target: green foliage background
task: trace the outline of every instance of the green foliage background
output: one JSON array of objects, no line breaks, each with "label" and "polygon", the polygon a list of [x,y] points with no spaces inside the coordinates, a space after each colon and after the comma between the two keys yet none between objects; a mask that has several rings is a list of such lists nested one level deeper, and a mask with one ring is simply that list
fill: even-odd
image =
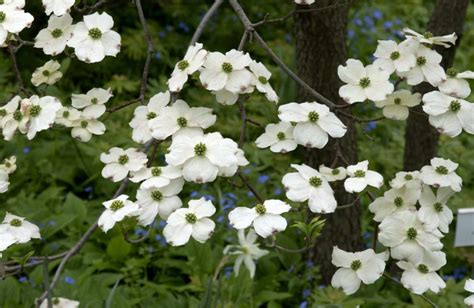
[{"label": "green foliage background", "polygon": [[[187,184],[181,196],[185,202],[193,197],[205,195],[213,200],[219,211],[214,217],[218,223],[212,239],[203,245],[192,241],[185,247],[173,248],[166,245],[161,234],[162,224],[156,223],[145,241],[137,245],[128,244],[117,227],[107,234],[97,231],[78,254],[71,259],[53,295],[80,300],[82,307],[255,307],[354,307],[362,303],[366,307],[426,307],[427,303],[385,278],[373,285],[363,287],[355,296],[347,297],[341,292],[320,284],[317,265],[312,263],[307,254],[291,254],[274,250],[258,262],[256,278],[252,281],[244,268],[236,278],[232,273],[232,262],[225,264],[217,282],[212,279],[225,245],[236,242],[236,232],[228,228],[227,213],[234,206],[249,206],[255,202],[244,188],[237,189],[221,178],[214,183],[200,186]],[[2,259],[22,258],[30,252],[36,255],[52,255],[70,248],[101,213],[103,201],[110,199],[118,185],[102,178],[99,155],[113,146],[139,147],[131,141],[131,131],[128,125],[133,113],[133,106],[106,116],[107,133],[85,144],[72,139],[68,129],[56,128],[41,133],[31,142],[23,136],[16,136],[12,142],[1,141],[0,157],[17,155],[18,170],[11,176],[11,186],[7,193],[0,195],[1,213],[8,211],[26,217],[41,227],[42,240],[10,248]],[[142,69],[146,54],[146,45],[135,7],[131,2],[121,0],[104,9],[115,19],[115,28],[122,36],[122,50],[117,58],[108,58],[99,64],[86,64],[63,54],[56,57],[61,63],[65,77],[55,85],[39,89],[47,94],[59,97],[64,105],[70,105],[70,93],[84,93],[93,87],[111,87],[115,97],[107,104],[113,107],[138,96]],[[156,52],[152,61],[147,97],[166,89],[166,81],[175,63],[183,56],[193,32],[210,1],[186,0],[147,0],[143,5]],[[378,39],[396,38],[405,25],[422,31],[435,1],[361,1],[354,4],[350,12],[349,36],[350,56],[370,61]],[[387,120],[358,127],[360,159],[370,159],[372,167],[389,179],[402,168],[405,123]],[[290,170],[290,163],[301,162],[304,153],[302,149],[287,155],[276,155],[266,150],[257,150],[252,141],[244,147],[251,166],[244,170],[265,198],[283,198],[281,176]],[[465,134],[455,139],[442,137],[440,155],[460,163],[459,172],[465,183],[463,191],[454,197],[450,204],[453,209],[470,206],[473,199],[474,138]],[[449,262],[441,273],[448,281],[448,288],[439,295],[427,294],[439,307],[461,307],[463,296],[463,277],[471,271],[463,252],[453,248],[454,221],[451,232],[444,240]],[[0,307],[32,307],[33,299],[42,293],[43,268],[39,266],[0,281]],[[201,39],[206,49],[224,52],[237,47],[243,28],[226,3],[212,20]],[[182,95],[190,105],[213,107],[219,122],[211,129],[220,131],[226,136],[238,139],[240,123],[238,106],[221,106],[192,79]],[[261,27],[261,34],[285,62],[294,67],[294,40],[291,20],[285,23]],[[253,58],[264,62],[273,72],[272,83],[284,104],[295,100],[296,85],[275,66],[259,47],[250,43],[247,48]],[[272,17],[284,16],[294,6],[291,0],[243,1],[242,4],[253,21],[260,20],[267,13]],[[461,70],[473,69],[474,9],[470,6],[463,39],[454,65]],[[18,59],[22,75],[29,87],[33,88],[29,80],[34,69],[50,59],[40,51],[28,46],[19,50]],[[264,124],[276,121],[276,107],[258,95],[252,95],[247,105],[248,115]],[[7,51],[2,49],[0,60],[0,99],[3,103],[17,90]],[[38,1],[27,1],[26,10],[36,16],[33,26],[21,33],[22,38],[30,40],[47,24],[47,17]],[[285,233],[278,236],[278,242],[284,247],[295,248],[304,246],[303,236],[297,229],[289,227]],[[355,108],[362,118],[371,118],[380,114],[371,104]],[[364,210],[364,238],[369,245],[372,235],[371,214]],[[260,128],[248,126],[247,140],[254,140],[261,132]],[[287,216],[292,221],[304,221],[303,214],[293,213]],[[130,185],[126,193],[133,197],[138,185]],[[157,160],[162,161],[166,145],[162,145]],[[132,237],[140,237],[147,230],[137,229]],[[363,198],[361,206],[366,209],[369,202]],[[59,262],[55,261],[48,264],[52,270]],[[76,23],[81,16],[73,13]]]}]

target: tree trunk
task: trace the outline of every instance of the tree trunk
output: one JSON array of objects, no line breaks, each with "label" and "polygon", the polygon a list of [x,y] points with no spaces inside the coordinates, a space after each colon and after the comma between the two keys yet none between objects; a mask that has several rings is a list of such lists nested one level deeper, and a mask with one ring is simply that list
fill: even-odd
[{"label": "tree trunk", "polygon": [[[313,88],[337,104],[343,103],[338,94],[338,90],[341,84],[337,74],[337,67],[345,62],[347,57],[346,48],[347,21],[349,7],[346,5],[309,13],[300,13],[295,16],[296,36],[296,56],[298,75]],[[318,238],[314,253],[316,265],[319,266],[324,282],[329,283],[335,270],[331,262],[332,247],[338,245],[341,249],[352,251],[360,249],[360,207],[354,206],[343,210],[339,210],[331,214],[325,215],[326,223],[321,236]],[[343,153],[345,160],[351,164],[357,162],[356,131],[351,120],[340,117],[348,128],[347,134],[336,142],[332,139],[323,150],[308,149],[305,163],[316,168],[321,164],[330,165],[337,157],[337,148]],[[349,203],[354,200],[354,196],[345,192],[341,183],[335,188],[337,201],[340,205]],[[298,97],[300,102],[314,101],[313,97],[300,87]],[[330,0],[319,0],[311,8],[319,7],[323,8],[335,4]],[[337,163],[338,167],[345,164],[340,158]],[[304,9],[308,6],[298,6],[298,9]]]},{"label": "tree trunk", "polygon": [[[430,160],[436,155],[439,135],[435,128],[430,125],[428,121],[428,117],[423,113],[421,105],[414,108],[416,112],[411,112],[408,118],[405,135],[405,144],[404,169],[408,171],[420,169],[423,166],[429,164]],[[459,45],[461,39],[466,12],[469,0],[438,0],[436,4],[428,25],[427,30],[435,35],[443,35],[455,32],[459,36],[455,46],[449,48],[445,48],[441,46],[435,48],[443,57],[442,65],[445,70],[451,67],[453,63],[456,50]],[[422,94],[435,90],[431,85],[424,83],[413,88],[413,90]]]}]

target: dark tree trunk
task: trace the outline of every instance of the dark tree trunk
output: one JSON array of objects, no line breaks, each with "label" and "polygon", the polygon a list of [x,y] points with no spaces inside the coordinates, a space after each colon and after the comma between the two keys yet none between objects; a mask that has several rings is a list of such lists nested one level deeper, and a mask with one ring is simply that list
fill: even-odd
[{"label": "dark tree trunk", "polygon": [[[341,84],[337,74],[337,67],[345,62],[347,57],[346,46],[346,37],[349,6],[344,5],[314,12],[297,14],[295,18],[296,34],[296,55],[298,75],[313,88],[335,103],[343,103],[338,94],[338,90]],[[360,245],[360,209],[357,205],[346,209],[337,211],[324,217],[327,221],[320,238],[318,238],[314,254],[316,263],[320,268],[324,282],[329,283],[335,269],[331,263],[331,255],[333,246],[337,245],[342,249],[352,251],[357,250]],[[305,160],[308,165],[318,168],[319,164],[331,165],[337,156],[337,146],[348,163],[354,163],[357,159],[356,134],[353,123],[346,118],[340,118],[348,127],[347,134],[336,142],[332,139],[323,150],[308,150]],[[353,201],[354,196],[346,193],[343,188],[341,182],[336,188],[336,196],[339,204],[346,204]],[[300,102],[314,101],[313,97],[300,87],[298,97]],[[334,5],[334,1],[328,0],[319,0],[311,8]],[[338,159],[337,166],[345,165],[342,159]],[[298,9],[305,9],[305,6],[299,6]]]},{"label": "dark tree trunk", "polygon": [[[418,170],[423,166],[429,164],[430,160],[436,155],[439,135],[435,128],[430,125],[428,121],[428,117],[423,113],[421,105],[414,108],[415,112],[411,112],[408,118],[405,135],[405,143],[404,170]],[[453,63],[456,50],[459,45],[461,39],[466,12],[469,0],[438,0],[436,4],[428,25],[427,30],[435,35],[442,35],[449,34],[453,32],[457,32],[458,38],[455,46],[448,48],[440,46],[435,48],[443,57],[442,65],[444,69],[450,68]],[[431,85],[425,83],[415,87],[413,90],[422,94],[435,90]]]}]

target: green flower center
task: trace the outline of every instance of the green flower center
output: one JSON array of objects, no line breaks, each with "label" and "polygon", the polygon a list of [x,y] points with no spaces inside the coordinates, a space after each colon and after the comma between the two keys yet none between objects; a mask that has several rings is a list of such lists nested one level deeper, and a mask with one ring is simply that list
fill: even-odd
[{"label": "green flower center", "polygon": [[95,40],[97,40],[101,38],[102,36],[102,32],[99,28],[95,27],[95,28],[90,29],[88,33],[91,38]]},{"label": "green flower center", "polygon": [[154,112],[149,112],[147,115],[147,119],[150,120],[156,117],[158,115]]},{"label": "green flower center", "polygon": [[187,125],[187,119],[183,117],[179,117],[178,119],[177,117],[177,122],[180,127],[186,127]]},{"label": "green flower center", "polygon": [[417,56],[416,62],[418,66],[422,66],[426,64],[426,58],[422,56],[418,57]]},{"label": "green flower center", "polygon": [[422,274],[427,274],[429,271],[429,269],[427,265],[423,264],[419,264],[417,268],[419,272],[424,273]]},{"label": "green flower center", "polygon": [[124,155],[126,154],[119,156],[118,161],[118,163],[122,165],[126,164],[129,160],[129,159],[128,155]]},{"label": "green flower center", "polygon": [[54,298],[53,297],[52,302],[54,305],[58,305],[60,302],[59,298]]},{"label": "green flower center", "polygon": [[354,177],[361,178],[365,177],[366,173],[365,171],[361,170],[356,170],[358,171],[354,172]]},{"label": "green flower center", "polygon": [[124,202],[120,200],[117,200],[113,201],[110,207],[111,210],[115,212],[124,207]]},{"label": "green flower center", "polygon": [[269,83],[268,82],[267,78],[266,78],[262,76],[260,76],[259,78],[258,76],[258,81],[259,79],[260,83],[265,84]]},{"label": "green flower center", "polygon": [[91,104],[97,104],[98,103],[98,99],[96,98],[92,98],[91,100]]},{"label": "green flower center", "polygon": [[161,201],[163,197],[163,194],[159,191],[153,191],[151,194],[151,198],[155,201]]},{"label": "green flower center", "polygon": [[31,117],[36,117],[40,114],[41,110],[41,107],[38,105],[32,105],[30,108],[29,113]]},{"label": "green flower center", "polygon": [[0,12],[0,23],[4,21],[6,18],[6,14],[4,12]]},{"label": "green flower center", "polygon": [[181,70],[183,71],[184,70],[188,67],[189,67],[189,62],[187,60],[183,60],[179,62],[178,61],[177,67]]},{"label": "green flower center", "polygon": [[22,221],[20,219],[14,218],[16,219],[12,219],[10,222],[10,225],[16,227],[20,227],[22,225]]},{"label": "green flower center", "polygon": [[399,208],[399,207],[403,206],[404,201],[403,198],[398,196],[398,198],[397,196],[394,200],[394,205]]},{"label": "green flower center", "polygon": [[57,28],[52,31],[51,32],[52,37],[54,38],[58,38],[62,36],[63,35],[63,31],[61,29]]},{"label": "green flower center", "polygon": [[330,172],[334,175],[336,175],[340,174],[340,170],[337,168],[334,169]]},{"label": "green flower center", "polygon": [[162,171],[160,167],[153,167],[151,170],[151,172],[152,176],[157,177],[161,175]]},{"label": "green flower center", "polygon": [[322,185],[322,179],[316,176],[314,176],[309,179],[310,186],[311,185],[315,187],[318,187]]},{"label": "green flower center", "polygon": [[417,236],[417,230],[414,228],[412,227],[408,229],[407,234],[407,238],[411,240],[414,240]]},{"label": "green flower center", "polygon": [[49,70],[44,70],[43,72],[42,70],[42,75],[46,77],[50,76],[50,74],[51,74]]},{"label": "green flower center", "polygon": [[455,78],[457,76],[458,72],[455,68],[449,68],[446,72],[446,73],[448,77]]},{"label": "green flower center", "polygon": [[64,111],[62,115],[63,115],[63,118],[68,118],[70,114],[70,112],[68,111]]},{"label": "green flower center", "polygon": [[435,171],[439,174],[443,175],[447,175],[448,173],[448,169],[444,166],[439,166],[435,168]]},{"label": "green flower center", "polygon": [[280,140],[280,141],[285,139],[285,137],[286,137],[284,132],[278,132],[277,135],[278,140]]},{"label": "green flower center", "polygon": [[309,121],[314,123],[318,121],[319,117],[319,114],[317,112],[313,111],[311,111],[310,113],[309,111],[308,117]]},{"label": "green flower center", "polygon": [[394,99],[394,104],[398,105],[401,104],[401,98],[397,98],[399,97],[395,98]]},{"label": "green flower center", "polygon": [[84,120],[83,121],[82,120],[80,124],[81,126],[81,127],[85,129],[88,125],[88,122]]},{"label": "green flower center", "polygon": [[406,174],[404,177],[405,180],[408,181],[412,180],[413,178],[414,177],[410,174]]},{"label": "green flower center", "polygon": [[362,88],[366,88],[369,87],[369,86],[371,82],[369,78],[367,77],[363,77],[365,78],[360,79],[359,84]]},{"label": "green flower center", "polygon": [[233,67],[231,63],[225,62],[222,65],[222,70],[226,73],[231,73],[233,71]]},{"label": "green flower center", "polygon": [[191,224],[192,224],[196,223],[197,219],[197,216],[193,213],[187,213],[185,216],[186,221]]},{"label": "green flower center", "polygon": [[439,203],[441,202],[436,202],[435,204],[434,202],[434,206],[433,204],[435,210],[438,212],[442,212],[443,210],[443,204]]},{"label": "green flower center", "polygon": [[427,31],[427,33],[426,31],[423,35],[426,39],[430,39],[434,37],[432,36],[434,36],[432,32]]},{"label": "green flower center", "polygon": [[260,204],[257,204],[255,208],[255,209],[257,213],[257,214],[262,215],[266,213],[266,209],[264,205]]},{"label": "green flower center", "polygon": [[449,107],[452,112],[456,112],[460,110],[461,108],[461,104],[458,100],[455,100],[451,101],[451,102]]},{"label": "green flower center", "polygon": [[400,53],[397,51],[395,51],[390,54],[390,59],[392,60],[396,60],[400,57]]},{"label": "green flower center", "polygon": [[207,149],[205,144],[201,143],[199,143],[195,145],[194,150],[196,155],[199,156],[204,156],[206,152]]},{"label": "green flower center", "polygon": [[362,264],[360,260],[354,260],[351,264],[351,268],[352,270],[357,271],[359,268],[360,270],[360,268]]},{"label": "green flower center", "polygon": [[14,120],[19,121],[21,121],[23,117],[22,113],[20,112],[22,111],[16,110],[13,114],[13,116]]},{"label": "green flower center", "polygon": [[6,116],[7,113],[5,109],[0,109],[0,116],[2,117]]}]

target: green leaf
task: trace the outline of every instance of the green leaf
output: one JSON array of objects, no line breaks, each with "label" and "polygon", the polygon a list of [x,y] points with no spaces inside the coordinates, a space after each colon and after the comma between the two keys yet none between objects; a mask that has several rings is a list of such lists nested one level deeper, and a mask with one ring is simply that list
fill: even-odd
[{"label": "green leaf", "polygon": [[113,238],[112,238],[108,244],[106,250],[108,255],[112,258],[116,260],[118,260],[122,259],[130,253],[131,249],[131,244],[127,243],[123,238],[122,236],[118,236]]}]

